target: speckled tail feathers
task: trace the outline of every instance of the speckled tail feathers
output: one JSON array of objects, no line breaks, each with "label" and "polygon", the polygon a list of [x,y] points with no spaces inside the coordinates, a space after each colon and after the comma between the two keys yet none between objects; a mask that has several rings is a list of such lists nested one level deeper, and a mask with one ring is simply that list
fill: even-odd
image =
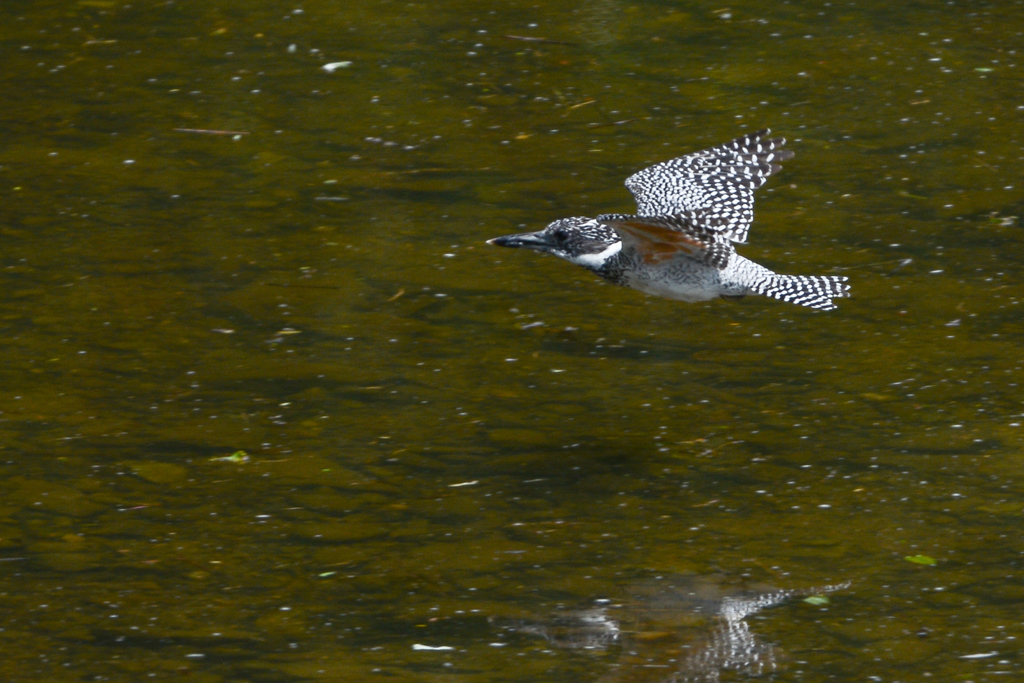
[{"label": "speckled tail feathers", "polygon": [[760,282],[751,286],[753,290],[760,294],[783,301],[820,310],[831,310],[838,308],[831,299],[849,296],[850,285],[846,284],[848,278],[844,276],[817,276],[777,275],[767,281]]}]

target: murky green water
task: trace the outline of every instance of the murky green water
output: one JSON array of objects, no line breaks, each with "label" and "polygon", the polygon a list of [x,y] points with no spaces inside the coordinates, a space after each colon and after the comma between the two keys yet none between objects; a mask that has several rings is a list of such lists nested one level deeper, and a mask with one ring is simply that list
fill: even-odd
[{"label": "murky green water", "polygon": [[[779,653],[769,681],[1010,681],[1024,676],[1022,313],[1024,179],[1021,3],[789,3],[559,2],[138,2],[79,1],[0,4],[2,326],[4,342],[0,504],[0,669],[5,680],[390,681],[590,681],[745,680],[752,671],[684,668],[714,629],[669,583],[725,596],[759,585],[796,592],[851,582],[822,605],[792,599],[747,618],[752,637]],[[613,288],[556,259],[490,248],[483,240],[562,217],[632,209],[623,178],[646,165],[771,125],[798,155],[760,193],[747,256],[784,272],[849,275],[854,296],[826,315],[762,299],[688,306]],[[629,637],[588,650],[559,647],[560,614],[606,604]]]}]

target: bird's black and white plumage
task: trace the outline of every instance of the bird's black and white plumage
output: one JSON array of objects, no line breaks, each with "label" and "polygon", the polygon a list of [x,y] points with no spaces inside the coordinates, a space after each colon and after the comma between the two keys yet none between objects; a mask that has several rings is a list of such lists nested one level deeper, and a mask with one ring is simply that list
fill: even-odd
[{"label": "bird's black and white plumage", "polygon": [[782,148],[785,138],[767,138],[770,130],[763,130],[729,142],[652,166],[629,177],[625,183],[637,201],[637,214],[603,214],[595,218],[575,217],[557,220],[538,232],[502,236],[489,241],[492,245],[527,248],[548,253],[589,269],[609,281],[662,297],[690,302],[757,294],[821,310],[835,309],[832,299],[850,295],[846,277],[780,275],[735,253],[734,243],[745,242],[753,216],[753,193],[794,154]]}]

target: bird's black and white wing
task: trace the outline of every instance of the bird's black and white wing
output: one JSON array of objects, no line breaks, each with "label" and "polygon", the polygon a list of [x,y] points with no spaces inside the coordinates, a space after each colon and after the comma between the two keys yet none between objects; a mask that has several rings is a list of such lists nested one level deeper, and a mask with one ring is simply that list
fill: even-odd
[{"label": "bird's black and white wing", "polygon": [[724,144],[651,166],[629,177],[624,183],[637,200],[637,216],[685,216],[687,222],[700,225],[734,242],[744,242],[753,218],[753,192],[764,184],[771,174],[781,169],[779,162],[792,158],[793,152],[780,149],[785,143],[785,138],[766,138],[771,132],[766,129],[736,139]]}]

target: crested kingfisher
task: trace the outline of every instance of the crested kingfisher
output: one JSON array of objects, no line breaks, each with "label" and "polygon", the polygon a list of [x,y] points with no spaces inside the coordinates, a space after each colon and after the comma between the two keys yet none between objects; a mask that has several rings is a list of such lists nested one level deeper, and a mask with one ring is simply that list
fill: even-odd
[{"label": "crested kingfisher", "polygon": [[770,131],[766,129],[708,149],[682,156],[641,170],[624,181],[638,203],[636,214],[605,214],[594,217],[571,217],[554,221],[541,231],[501,236],[487,241],[498,246],[524,248],[554,255],[585,268],[611,282],[665,298],[693,302],[757,294],[816,309],[829,310],[836,308],[833,299],[850,295],[845,276],[810,276],[778,274],[736,253],[733,243],[744,243],[753,217],[753,194],[794,152],[782,149],[785,138],[768,138]]}]

